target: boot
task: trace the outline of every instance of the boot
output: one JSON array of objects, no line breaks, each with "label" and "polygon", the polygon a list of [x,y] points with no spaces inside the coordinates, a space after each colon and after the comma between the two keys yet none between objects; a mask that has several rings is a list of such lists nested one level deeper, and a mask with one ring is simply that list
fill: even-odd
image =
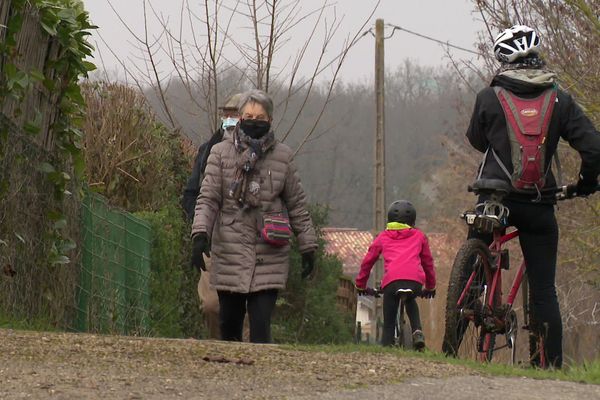
[{"label": "boot", "polygon": [[425,337],[422,331],[423,330],[415,330],[412,335],[413,341],[413,346],[415,350],[419,351],[423,351],[425,347]]}]

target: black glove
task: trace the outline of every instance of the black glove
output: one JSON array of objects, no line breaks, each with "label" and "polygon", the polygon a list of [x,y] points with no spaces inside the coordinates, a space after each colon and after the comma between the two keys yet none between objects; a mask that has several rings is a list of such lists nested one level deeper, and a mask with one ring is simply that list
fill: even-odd
[{"label": "black glove", "polygon": [[421,297],[428,299],[431,299],[435,297],[436,293],[436,289],[435,288],[433,289],[424,289],[421,294]]},{"label": "black glove", "polygon": [[314,268],[315,259],[315,255],[314,251],[310,251],[301,254],[302,258],[302,271],[301,276],[303,279],[308,277],[312,272]]},{"label": "black glove", "polygon": [[369,287],[365,288],[360,288],[356,287],[358,296],[372,296],[377,298],[381,297],[382,293],[380,289],[370,288]]},{"label": "black glove", "polygon": [[192,250],[191,265],[200,271],[201,270],[206,272],[206,268],[203,256],[203,252],[208,257],[210,257],[210,248],[208,236],[205,232],[201,232],[196,234],[192,237]]},{"label": "black glove", "polygon": [[596,192],[598,185],[598,179],[593,179],[585,178],[580,175],[580,178],[577,183],[576,187],[576,191],[578,196],[585,196],[590,195]]}]

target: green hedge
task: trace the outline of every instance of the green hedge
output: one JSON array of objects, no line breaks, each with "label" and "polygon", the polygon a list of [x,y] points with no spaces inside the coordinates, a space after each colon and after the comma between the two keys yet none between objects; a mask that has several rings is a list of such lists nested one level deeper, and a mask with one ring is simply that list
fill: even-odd
[{"label": "green hedge", "polygon": [[175,204],[171,204],[156,212],[140,212],[135,214],[150,223],[153,231],[153,240],[151,254],[150,303],[150,332],[153,336],[170,337],[201,337],[202,333],[201,325],[201,316],[198,305],[198,299],[196,287],[199,275],[189,267],[189,226],[184,222],[180,208]]},{"label": "green hedge", "polygon": [[[190,249],[189,236],[189,225],[184,222],[180,208],[174,204],[155,212],[140,212],[135,214],[151,224],[153,231],[153,241],[151,255],[150,302],[150,327],[152,335],[167,337],[206,337],[198,304],[197,285],[199,274],[189,266]],[[280,343],[347,343],[352,341],[354,328],[353,315],[341,311],[336,304],[336,293],[342,271],[342,264],[337,258],[323,254],[324,241],[320,240],[315,273],[311,280],[305,280],[300,277],[301,265],[301,257],[294,242],[290,259],[291,267],[287,288],[281,292],[275,312],[272,327],[274,341]],[[327,210],[321,207],[315,207],[310,211],[318,228],[326,222]]]},{"label": "green hedge", "polygon": [[[301,257],[298,251],[297,242],[293,244],[292,252],[290,258],[290,274],[286,290],[282,291],[277,304],[272,327],[274,341],[280,343],[307,343],[311,344],[342,343],[349,343],[353,340],[354,316],[339,309],[336,302],[336,295],[340,277],[342,273],[342,263],[338,258],[324,254],[324,241],[319,238],[319,246],[316,263],[315,272],[310,280],[301,279]],[[320,238],[320,228],[326,225],[328,209],[319,205],[311,207],[310,212]]]}]

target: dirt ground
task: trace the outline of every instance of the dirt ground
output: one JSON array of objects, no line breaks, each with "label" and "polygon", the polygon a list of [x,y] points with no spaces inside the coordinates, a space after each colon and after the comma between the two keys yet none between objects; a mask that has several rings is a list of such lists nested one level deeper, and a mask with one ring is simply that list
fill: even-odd
[{"label": "dirt ground", "polygon": [[404,357],[393,354],[333,353],[294,350],[274,345],[235,344],[212,341],[153,339],[77,334],[28,332],[0,329],[0,399],[98,399],[160,399],[171,398],[194,399],[379,399],[383,398],[424,399],[480,399],[482,391],[487,391],[486,399],[496,398],[560,400],[574,398],[600,399],[600,386],[516,378],[484,377],[466,368],[433,361]]}]

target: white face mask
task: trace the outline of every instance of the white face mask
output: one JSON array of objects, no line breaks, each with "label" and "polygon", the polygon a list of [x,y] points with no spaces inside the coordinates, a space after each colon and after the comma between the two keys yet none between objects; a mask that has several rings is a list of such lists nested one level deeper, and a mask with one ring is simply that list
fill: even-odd
[{"label": "white face mask", "polygon": [[237,118],[230,117],[228,118],[223,118],[222,121],[222,129],[225,130],[232,128],[234,128],[237,124],[239,119]]}]

